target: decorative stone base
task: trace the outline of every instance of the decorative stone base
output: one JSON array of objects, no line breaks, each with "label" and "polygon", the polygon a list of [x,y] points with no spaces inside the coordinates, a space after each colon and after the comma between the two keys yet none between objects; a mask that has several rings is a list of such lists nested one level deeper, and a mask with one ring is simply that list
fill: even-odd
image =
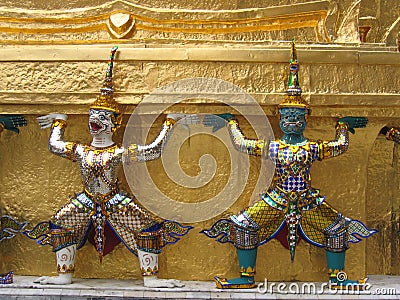
[{"label": "decorative stone base", "polygon": [[[14,276],[14,283],[7,285],[0,285],[0,299],[14,300],[27,299],[53,299],[51,300],[74,299],[78,300],[88,299],[104,300],[137,299],[233,299],[291,299],[295,298],[316,299],[354,299],[355,296],[358,299],[400,299],[400,276],[389,276],[373,275],[368,282],[372,285],[368,292],[362,291],[357,294],[346,294],[342,291],[336,291],[336,295],[325,287],[323,294],[318,294],[321,288],[322,283],[314,283],[316,287],[317,293],[305,293],[302,295],[290,293],[289,287],[291,282],[286,283],[286,289],[279,292],[277,287],[279,283],[275,283],[272,293],[260,293],[257,289],[223,290],[216,289],[214,282],[208,281],[185,281],[185,287],[181,288],[149,288],[143,287],[141,280],[86,279],[76,278],[72,284],[67,286],[55,285],[51,285],[43,286],[39,284],[34,284],[33,281],[36,277],[32,276]],[[297,282],[296,284],[300,286],[307,283]],[[269,287],[274,283],[268,283]]]}]

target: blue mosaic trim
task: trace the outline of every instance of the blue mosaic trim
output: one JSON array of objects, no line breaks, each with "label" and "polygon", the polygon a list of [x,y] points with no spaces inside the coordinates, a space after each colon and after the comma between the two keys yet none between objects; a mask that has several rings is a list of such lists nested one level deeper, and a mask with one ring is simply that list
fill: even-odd
[{"label": "blue mosaic trim", "polygon": [[224,243],[232,243],[233,245],[233,241],[230,238],[230,227],[232,224],[231,220],[227,219],[221,219],[214,223],[213,225],[210,229],[206,229],[199,232],[204,234],[210,238],[215,238],[217,242]]},{"label": "blue mosaic trim", "polygon": [[[177,232],[173,231],[169,232],[166,236],[167,237],[163,236],[165,244],[161,247],[165,247],[167,245],[174,244],[180,240],[180,238],[188,234],[191,229],[193,229],[193,226],[186,226],[179,223],[175,221],[168,220],[164,220],[162,223],[164,229],[164,233],[166,229],[165,227],[166,223],[171,223],[176,225],[182,232],[182,233]],[[167,241],[166,237],[170,238]]]},{"label": "blue mosaic trim", "polygon": [[51,223],[48,221],[44,221],[46,222],[41,222],[36,225],[33,229],[29,230],[25,230],[21,232],[24,235],[30,239],[35,240],[37,244],[44,246],[45,245],[50,245],[49,232],[51,228]]},{"label": "blue mosaic trim", "polygon": [[25,227],[27,223],[28,222],[19,222],[17,221],[12,217],[8,215],[2,215],[0,219],[0,242],[5,239],[9,239],[14,238],[16,234],[21,233]]},{"label": "blue mosaic trim", "polygon": [[378,230],[374,229],[370,229],[362,222],[358,220],[351,220],[351,221],[348,228],[349,236],[349,242],[353,243],[357,243],[361,241],[361,240],[369,237],[378,232]]},{"label": "blue mosaic trim", "polygon": [[90,208],[90,210],[93,210],[94,206],[94,202],[84,193],[81,193],[75,196],[77,197],[71,200],[72,203],[77,207],[81,209],[82,209],[85,207]]},{"label": "blue mosaic trim", "polygon": [[137,249],[145,252],[156,254],[159,254],[163,251],[160,249],[158,250],[146,248],[137,247]]},{"label": "blue mosaic trim", "polygon": [[12,284],[13,282],[13,272],[11,271],[6,274],[0,274],[0,284]]},{"label": "blue mosaic trim", "polygon": [[53,248],[53,250],[51,251],[56,252],[60,250],[76,244],[76,242],[68,242],[70,243],[65,243],[61,245],[58,247]]}]

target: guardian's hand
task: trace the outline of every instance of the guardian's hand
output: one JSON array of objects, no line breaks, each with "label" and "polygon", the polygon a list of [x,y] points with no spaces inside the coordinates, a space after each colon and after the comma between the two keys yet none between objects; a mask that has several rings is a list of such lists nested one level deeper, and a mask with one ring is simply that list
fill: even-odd
[{"label": "guardian's hand", "polygon": [[42,129],[50,128],[54,120],[59,119],[57,120],[62,120],[66,121],[68,117],[67,115],[63,114],[56,113],[53,113],[46,115],[38,117],[37,116],[37,121],[41,128]]},{"label": "guardian's hand", "polygon": [[27,125],[27,122],[25,118],[21,115],[0,115],[0,123],[4,128],[5,129],[12,131],[16,133],[19,133],[19,131],[18,127],[25,126]]},{"label": "guardian's hand", "polygon": [[172,113],[167,115],[167,118],[175,120],[178,123],[176,124],[182,125],[186,128],[188,128],[188,125],[196,124],[200,124],[200,119],[198,115],[196,114],[186,114]]},{"label": "guardian's hand", "polygon": [[338,121],[338,123],[347,123],[349,127],[349,131],[354,134],[355,132],[354,128],[365,128],[368,122],[368,119],[364,117],[352,117],[348,116],[346,117],[340,118]]},{"label": "guardian's hand", "polygon": [[203,120],[203,125],[207,127],[213,127],[212,131],[215,132],[222,128],[226,125],[226,121],[230,120],[228,119],[233,119],[235,118],[234,115],[233,115],[229,113],[225,113],[223,114],[216,114],[206,115]]}]

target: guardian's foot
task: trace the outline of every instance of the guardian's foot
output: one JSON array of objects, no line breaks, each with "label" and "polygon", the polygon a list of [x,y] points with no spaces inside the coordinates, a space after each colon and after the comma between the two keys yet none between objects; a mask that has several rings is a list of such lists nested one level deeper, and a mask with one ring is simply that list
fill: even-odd
[{"label": "guardian's foot", "polygon": [[238,278],[231,279],[221,278],[217,276],[213,276],[216,283],[217,288],[224,289],[242,289],[253,288],[256,286],[254,281],[254,277],[247,277],[243,276]]},{"label": "guardian's foot", "polygon": [[159,279],[155,276],[144,276],[143,278],[145,287],[158,288],[166,288],[183,287],[184,285],[181,281],[173,279]]},{"label": "guardian's foot", "polygon": [[368,277],[357,280],[352,280],[346,279],[341,281],[335,278],[336,279],[331,279],[329,282],[329,288],[333,289],[350,290],[356,290],[360,291],[364,290],[366,284],[368,280]]},{"label": "guardian's foot", "polygon": [[39,283],[43,285],[47,284],[66,285],[71,284],[72,282],[72,274],[59,274],[59,276],[44,276],[37,278],[39,279],[34,280],[34,283]]}]

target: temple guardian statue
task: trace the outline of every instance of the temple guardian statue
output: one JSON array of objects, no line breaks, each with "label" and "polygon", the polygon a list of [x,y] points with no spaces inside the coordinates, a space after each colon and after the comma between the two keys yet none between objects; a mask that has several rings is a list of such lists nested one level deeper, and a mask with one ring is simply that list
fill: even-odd
[{"label": "temple guardian statue", "polygon": [[112,69],[117,46],[111,50],[109,62],[101,93],[90,107],[88,124],[90,133],[93,138],[90,145],[64,141],[64,132],[67,126],[67,115],[55,113],[36,118],[42,129],[51,128],[48,146],[52,153],[77,163],[81,171],[83,190],[70,197],[70,201],[54,215],[49,222],[41,222],[25,234],[30,238],[38,239],[40,244],[51,244],[56,255],[58,276],[53,277],[45,276],[38,278],[35,282],[42,284],[71,284],[75,266],[75,258],[76,250],[82,247],[88,240],[95,246],[100,260],[114,248],[121,241],[127,249],[138,256],[145,287],[174,287],[183,285],[180,281],[171,279],[158,279],[158,257],[163,246],[176,242],[191,229],[191,226],[184,226],[174,221],[162,220],[141,207],[135,198],[119,188],[118,172],[125,158],[133,162],[143,162],[156,159],[160,156],[175,123],[181,119],[185,124],[185,115],[178,114],[168,115],[159,134],[153,142],[147,145],[139,145],[133,144],[126,148],[113,142],[113,134],[120,125],[122,117],[120,107],[113,97]]},{"label": "temple guardian statue", "polygon": [[228,242],[233,243],[237,250],[240,270],[240,277],[232,279],[214,277],[218,288],[251,288],[255,286],[254,280],[257,251],[258,247],[276,237],[284,235],[284,243],[289,250],[292,262],[295,257],[295,250],[300,238],[311,244],[325,249],[329,273],[329,285],[335,288],[345,288],[350,285],[362,288],[367,279],[349,280],[344,271],[346,251],[349,247],[349,242],[355,243],[377,232],[367,228],[362,222],[345,217],[329,205],[319,190],[312,187],[310,172],[311,166],[316,161],[335,157],[345,153],[349,145],[349,132],[354,133],[354,128],[366,127],[367,119],[360,117],[344,117],[337,120],[335,141],[312,140],[303,136],[310,110],[309,104],[302,98],[298,77],[299,66],[294,41],[291,53],[289,82],[285,97],[279,105],[280,125],[283,134],[281,138],[273,141],[248,139],[243,134],[235,117],[231,114],[209,115],[205,117],[204,124],[215,129],[226,125],[234,145],[238,151],[272,160],[276,167],[273,185],[266,192],[260,195],[261,200],[236,215],[218,221],[208,230],[202,232],[222,243]]}]

